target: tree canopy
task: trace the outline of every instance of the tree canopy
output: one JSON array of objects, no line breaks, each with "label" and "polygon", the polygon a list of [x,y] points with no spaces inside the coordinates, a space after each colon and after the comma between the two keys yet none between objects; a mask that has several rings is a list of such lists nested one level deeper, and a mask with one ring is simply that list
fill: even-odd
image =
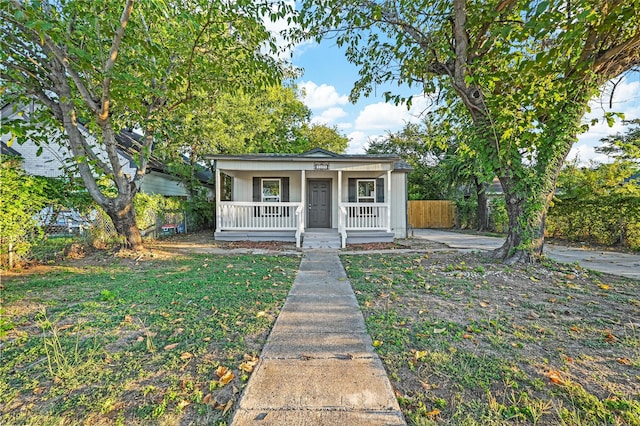
[{"label": "tree canopy", "polygon": [[[451,109],[449,119],[456,120],[460,105],[464,106],[464,120],[470,120],[471,146],[487,172],[498,176],[503,187],[509,219],[509,231],[504,246],[495,252],[495,256],[510,261],[529,261],[537,259],[542,253],[545,217],[559,171],[579,132],[585,130],[581,121],[588,108],[588,101],[598,94],[603,83],[640,64],[640,10],[636,0],[584,0],[573,2],[553,0],[485,0],[478,2],[434,0],[427,2],[392,0],[353,2],[345,0],[305,0],[303,4],[304,25],[317,37],[335,36],[338,44],[346,46],[347,58],[360,67],[360,79],[353,85],[352,98],[369,94],[378,84],[392,82],[409,85],[427,93],[438,93],[441,102]],[[405,99],[397,92],[387,92],[388,99],[398,102]]]},{"label": "tree canopy", "polygon": [[[145,2],[106,0],[34,1],[0,0],[1,35],[0,72],[5,85],[4,101],[20,103],[34,98],[45,107],[29,123],[16,122],[9,125],[18,138],[26,136],[25,124],[32,128],[28,136],[45,144],[53,129],[62,129],[78,170],[90,194],[112,219],[119,233],[125,236],[132,248],[141,248],[140,234],[135,224],[132,199],[140,187],[151,154],[171,114],[183,105],[197,101],[200,94],[259,89],[279,83],[284,71],[273,52],[276,48],[275,40],[264,26],[264,16],[283,17],[291,10],[286,4],[277,2],[262,3],[197,0],[189,2]],[[121,129],[138,128],[143,134],[136,159],[138,169],[135,176],[126,176],[118,158],[116,136]],[[116,190],[115,196],[104,193],[96,182],[96,176],[108,176]],[[40,138],[32,131],[40,129]]]}]

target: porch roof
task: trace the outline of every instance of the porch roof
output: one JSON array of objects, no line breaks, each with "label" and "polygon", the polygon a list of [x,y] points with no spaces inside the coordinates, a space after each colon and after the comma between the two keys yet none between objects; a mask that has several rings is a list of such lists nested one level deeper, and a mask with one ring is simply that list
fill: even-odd
[{"label": "porch roof", "polygon": [[340,154],[319,148],[316,148],[309,151],[297,154],[285,153],[257,153],[237,155],[210,155],[206,156],[207,159],[216,161],[220,160],[225,161],[251,161],[262,162],[266,161],[271,162],[316,162],[320,161],[333,162],[345,162],[368,163],[391,163],[394,171],[409,172],[413,170],[411,166],[396,155],[380,154]]}]

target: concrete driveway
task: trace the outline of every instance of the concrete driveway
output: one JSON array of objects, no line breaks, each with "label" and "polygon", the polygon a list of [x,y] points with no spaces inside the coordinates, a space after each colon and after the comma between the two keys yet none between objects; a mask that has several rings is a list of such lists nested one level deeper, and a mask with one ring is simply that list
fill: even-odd
[{"label": "concrete driveway", "polygon": [[[581,266],[588,269],[635,279],[640,279],[640,255],[636,255],[618,252],[600,251],[546,244],[544,254],[553,260],[564,263],[577,263]],[[503,238],[490,237],[430,229],[414,229],[414,238],[420,238],[444,244],[454,249],[481,250],[492,250],[501,246],[505,242]]]}]

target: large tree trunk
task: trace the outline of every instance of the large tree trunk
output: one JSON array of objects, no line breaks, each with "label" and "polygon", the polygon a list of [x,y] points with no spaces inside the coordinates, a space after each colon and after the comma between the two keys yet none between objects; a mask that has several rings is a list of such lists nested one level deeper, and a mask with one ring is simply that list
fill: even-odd
[{"label": "large tree trunk", "polygon": [[479,181],[477,177],[474,180],[477,198],[477,230],[480,232],[488,230],[489,226],[488,207],[488,200],[486,192],[487,184]]},{"label": "large tree trunk", "polygon": [[504,183],[510,179],[501,178],[506,200],[506,207],[509,223],[507,238],[502,246],[493,252],[493,257],[504,261],[508,263],[513,263],[522,262],[526,263],[538,261],[542,255],[544,242],[544,220],[546,216],[546,206],[539,214],[531,215],[526,215],[524,212],[531,208],[530,199],[518,195],[510,187],[510,182],[506,184]]},{"label": "large tree trunk", "polygon": [[103,207],[105,211],[112,221],[118,234],[126,238],[127,247],[135,251],[139,251],[143,249],[142,237],[139,229],[137,225],[134,207],[131,199],[123,199],[120,197],[108,201]]}]

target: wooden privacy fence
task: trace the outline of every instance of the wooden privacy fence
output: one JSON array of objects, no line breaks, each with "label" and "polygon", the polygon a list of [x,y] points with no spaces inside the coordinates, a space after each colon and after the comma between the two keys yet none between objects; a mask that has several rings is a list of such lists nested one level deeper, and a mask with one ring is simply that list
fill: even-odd
[{"label": "wooden privacy fence", "polygon": [[408,201],[408,217],[409,225],[415,228],[452,228],[455,224],[455,206],[451,201],[443,200],[421,200],[417,201]]}]

